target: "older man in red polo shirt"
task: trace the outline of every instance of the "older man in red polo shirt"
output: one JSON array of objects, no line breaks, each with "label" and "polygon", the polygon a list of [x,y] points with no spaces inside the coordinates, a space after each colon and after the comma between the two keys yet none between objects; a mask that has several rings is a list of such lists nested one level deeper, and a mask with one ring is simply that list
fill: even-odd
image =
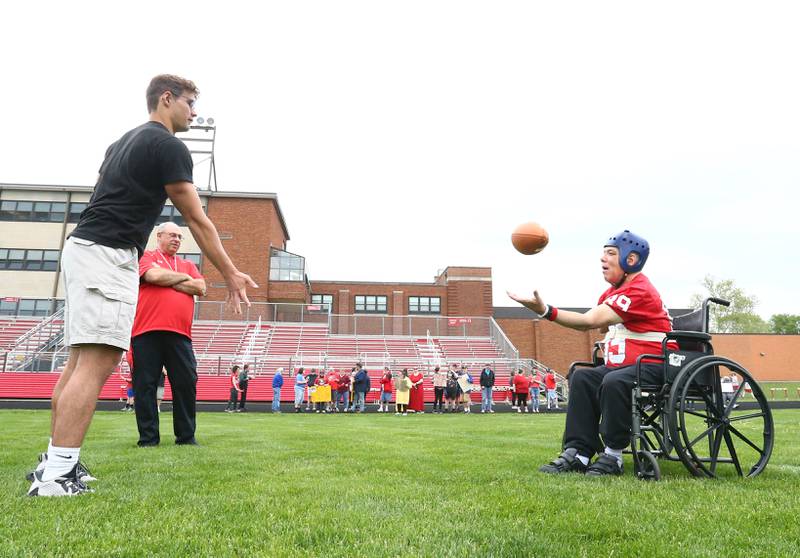
[{"label": "older man in red polo shirt", "polygon": [[157,226],[157,249],[144,252],[139,263],[140,284],[138,302],[132,332],[133,380],[136,396],[135,407],[140,446],[154,446],[160,443],[159,424],[156,395],[161,368],[166,367],[173,398],[173,425],[176,444],[195,444],[196,414],[196,361],[191,341],[191,329],[194,310],[194,296],[204,296],[206,289],[205,282],[194,263],[176,256],[182,242],[182,230],[174,223],[168,222]]}]

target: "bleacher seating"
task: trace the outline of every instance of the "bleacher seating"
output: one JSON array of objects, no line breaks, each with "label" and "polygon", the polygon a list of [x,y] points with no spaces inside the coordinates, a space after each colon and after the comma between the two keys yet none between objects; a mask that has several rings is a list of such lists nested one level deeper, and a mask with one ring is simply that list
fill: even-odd
[{"label": "bleacher seating", "polygon": [[0,317],[0,352],[10,349],[17,341],[21,337],[27,333],[38,324],[42,320],[39,318],[15,317]]},{"label": "bleacher seating", "polygon": [[[320,368],[327,367],[347,372],[359,360],[364,362],[370,374],[372,390],[367,401],[375,401],[383,367],[388,366],[396,373],[405,368],[421,368],[429,373],[436,364],[444,366],[451,362],[466,363],[476,383],[484,363],[492,363],[500,386],[508,385],[511,367],[491,338],[455,337],[417,338],[408,336],[354,335],[331,335],[327,324],[273,323],[256,324],[251,322],[215,321],[195,321],[192,329],[193,343],[198,363],[198,400],[223,401],[228,397],[228,371],[233,363],[249,362],[255,379],[250,383],[248,400],[259,401],[272,399],[271,381],[277,367],[283,367],[286,380],[282,393],[282,400],[293,400],[292,367]],[[37,373],[35,382],[25,381],[9,373],[0,374],[0,397],[21,397],[48,398],[58,374]],[[40,322],[36,319],[0,319],[0,342],[13,342]],[[118,399],[120,379],[115,374],[109,380],[101,395],[101,399]],[[430,375],[425,378],[426,400],[433,400],[433,391]],[[473,393],[473,400],[480,400],[480,395],[477,391]],[[9,386],[19,380],[18,388]]]}]

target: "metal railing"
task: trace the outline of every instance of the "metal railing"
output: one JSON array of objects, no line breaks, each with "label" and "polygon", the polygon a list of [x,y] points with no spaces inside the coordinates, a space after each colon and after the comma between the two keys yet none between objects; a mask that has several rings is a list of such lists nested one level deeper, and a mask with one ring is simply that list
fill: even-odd
[{"label": "metal railing", "polygon": [[505,357],[511,359],[519,359],[519,351],[514,346],[496,322],[492,316],[489,320],[490,320],[489,336],[493,339],[494,343]]},{"label": "metal railing", "polygon": [[263,322],[308,323],[327,325],[330,320],[330,310],[326,304],[270,303],[253,302],[250,307],[243,306],[241,314],[235,314],[232,308],[226,302],[208,301],[199,301],[195,303],[194,320],[248,322],[253,322],[259,319]]},{"label": "metal railing", "polygon": [[10,370],[18,371],[31,370],[38,370],[48,365],[53,370],[54,360],[53,353],[58,352],[63,346],[63,332],[64,308],[62,307],[53,314],[44,319],[17,340],[13,346],[8,349],[3,360],[3,371]]},{"label": "metal railing", "polygon": [[416,336],[420,338],[425,338],[429,332],[434,337],[446,336],[451,337],[489,337],[491,326],[489,317],[457,317],[414,315],[358,314],[331,314],[329,327],[331,335],[369,335],[392,336]]}]

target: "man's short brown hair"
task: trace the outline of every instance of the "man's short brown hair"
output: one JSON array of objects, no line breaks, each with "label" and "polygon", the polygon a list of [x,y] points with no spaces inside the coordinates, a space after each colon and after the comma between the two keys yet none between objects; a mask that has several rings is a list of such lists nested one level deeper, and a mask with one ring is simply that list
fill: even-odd
[{"label": "man's short brown hair", "polygon": [[152,79],[147,89],[146,94],[148,112],[152,113],[157,109],[159,99],[165,91],[169,91],[177,97],[186,92],[191,94],[198,95],[199,91],[196,86],[192,81],[174,75],[166,74],[156,76]]}]

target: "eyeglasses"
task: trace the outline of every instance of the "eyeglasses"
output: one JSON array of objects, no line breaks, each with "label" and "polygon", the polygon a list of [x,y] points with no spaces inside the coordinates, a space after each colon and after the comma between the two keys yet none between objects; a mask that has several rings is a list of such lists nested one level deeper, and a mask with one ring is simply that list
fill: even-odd
[{"label": "eyeglasses", "polygon": [[196,99],[189,98],[181,95],[181,96],[177,97],[185,100],[190,109],[194,109],[196,103]]}]

